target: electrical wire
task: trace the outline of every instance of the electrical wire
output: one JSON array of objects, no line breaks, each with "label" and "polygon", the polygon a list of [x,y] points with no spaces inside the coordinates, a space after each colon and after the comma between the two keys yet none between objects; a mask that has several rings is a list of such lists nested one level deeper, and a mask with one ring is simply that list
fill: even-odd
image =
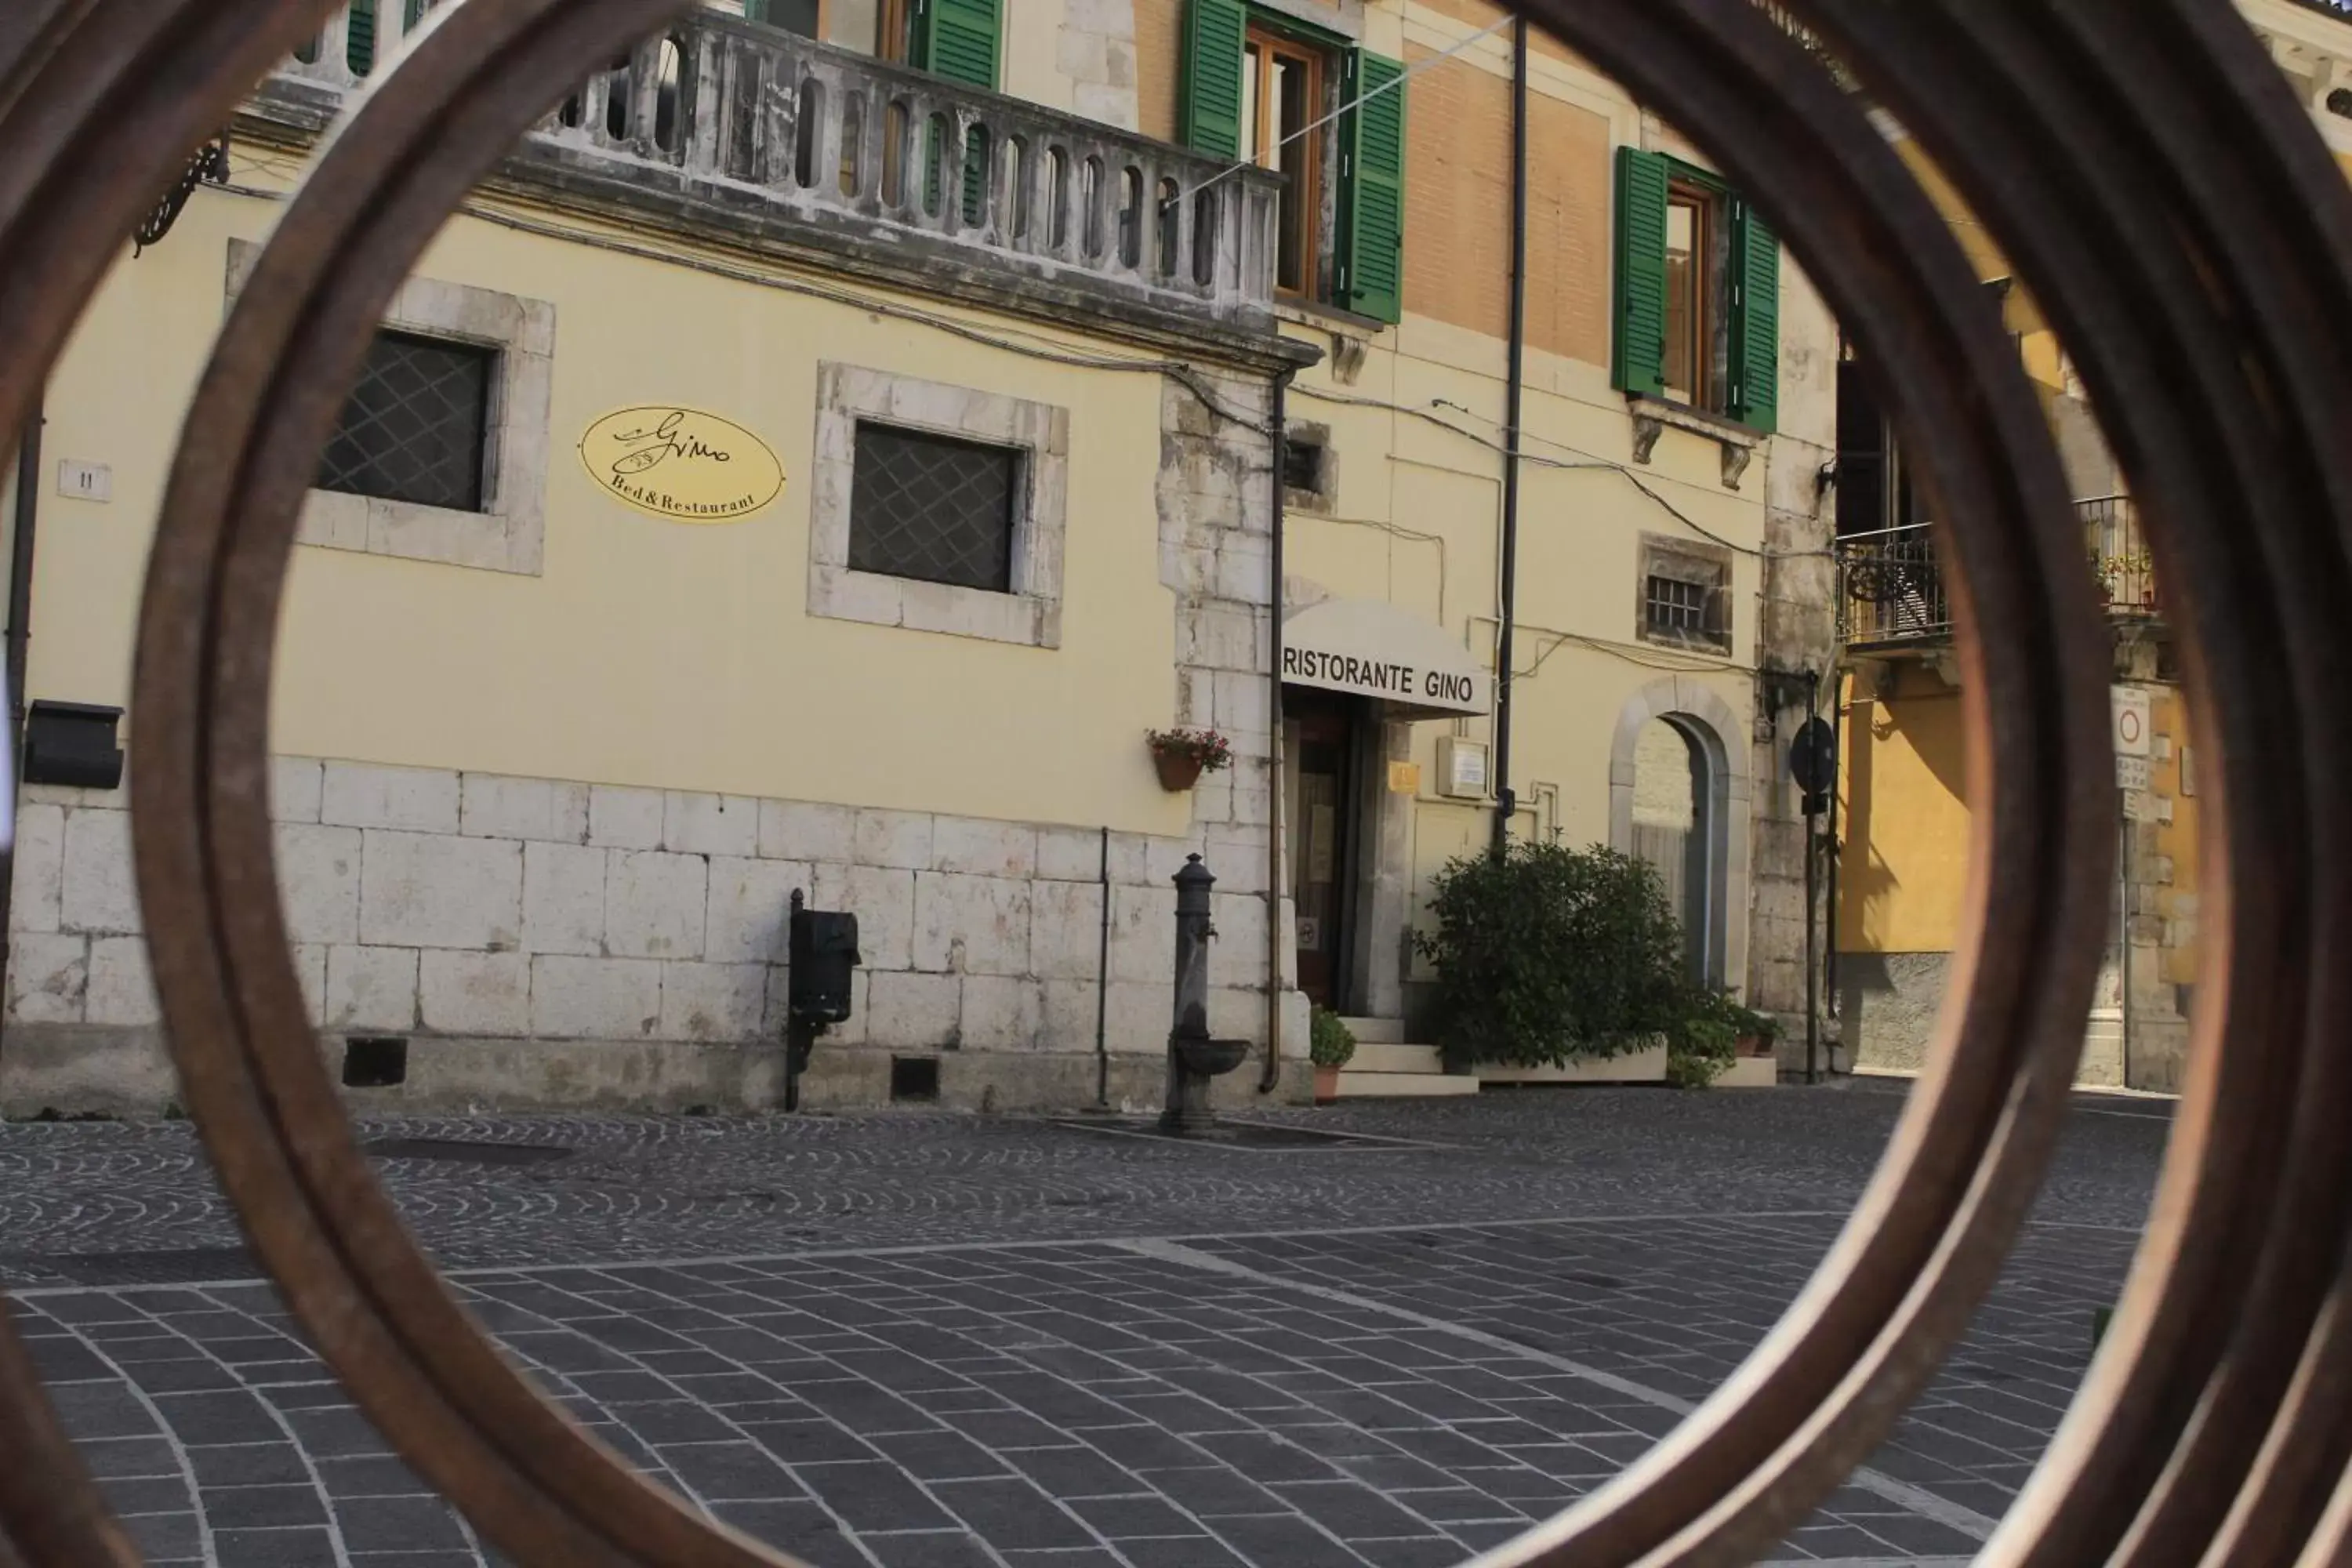
[{"label": "electrical wire", "polygon": [[[1520,438],[1571,453],[1580,460],[1568,460],[1521,451],[1520,461],[1559,471],[1610,471],[1626,481],[1687,530],[1718,546],[1755,560],[1781,560],[1832,557],[1835,552],[1825,550],[1773,551],[1743,545],[1704,526],[1661,494],[1628,466],[1523,429]],[[1509,447],[1423,408],[1302,384],[1295,384],[1294,395],[1328,402],[1380,410],[1417,418],[1507,458]],[[1453,408],[1472,418],[1486,418],[1462,405],[1443,398],[1433,399],[1429,408]]]}]

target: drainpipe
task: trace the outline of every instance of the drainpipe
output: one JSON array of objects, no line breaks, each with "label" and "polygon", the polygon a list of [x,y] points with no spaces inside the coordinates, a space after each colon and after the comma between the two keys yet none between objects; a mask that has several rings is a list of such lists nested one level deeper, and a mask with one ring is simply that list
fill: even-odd
[{"label": "drainpipe", "polygon": [[1528,54],[1526,18],[1520,16],[1513,25],[1512,263],[1506,421],[1507,463],[1504,479],[1495,721],[1496,805],[1491,847],[1497,856],[1505,851],[1517,803],[1511,782],[1513,674],[1526,292]]},{"label": "drainpipe", "polygon": [[5,835],[0,837],[0,998],[5,998],[11,938],[14,831],[18,814],[18,755],[26,708],[26,687],[30,626],[31,597],[45,417],[41,405],[37,401],[22,433],[18,452],[13,547],[10,570],[5,668],[9,729],[0,751],[5,772]]},{"label": "drainpipe", "polygon": [[1279,1085],[1283,988],[1280,971],[1282,947],[1282,877],[1286,828],[1285,759],[1282,668],[1284,647],[1285,489],[1287,388],[1295,371],[1286,367],[1272,382],[1270,424],[1271,476],[1269,726],[1269,829],[1266,877],[1266,1047],[1259,1092],[1271,1094]]}]

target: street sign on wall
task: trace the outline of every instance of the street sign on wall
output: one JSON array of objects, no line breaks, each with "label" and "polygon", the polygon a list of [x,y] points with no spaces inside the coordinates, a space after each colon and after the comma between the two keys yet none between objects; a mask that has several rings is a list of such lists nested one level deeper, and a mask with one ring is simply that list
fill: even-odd
[{"label": "street sign on wall", "polygon": [[2147,688],[2119,685],[2111,687],[2112,735],[2114,750],[2118,756],[2148,757],[2151,753],[2151,697]]}]

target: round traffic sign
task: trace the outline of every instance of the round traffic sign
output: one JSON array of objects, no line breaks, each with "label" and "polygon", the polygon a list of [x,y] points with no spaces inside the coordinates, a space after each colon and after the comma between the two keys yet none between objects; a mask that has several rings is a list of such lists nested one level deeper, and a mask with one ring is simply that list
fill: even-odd
[{"label": "round traffic sign", "polygon": [[1801,726],[1790,743],[1789,761],[1791,779],[1809,795],[1827,793],[1834,784],[1836,763],[1836,736],[1833,725],[1817,714]]}]

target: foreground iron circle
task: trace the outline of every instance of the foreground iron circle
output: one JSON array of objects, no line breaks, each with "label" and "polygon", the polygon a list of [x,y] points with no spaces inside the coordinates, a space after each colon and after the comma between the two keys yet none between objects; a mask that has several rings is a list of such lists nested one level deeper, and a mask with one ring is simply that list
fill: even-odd
[{"label": "foreground iron circle", "polygon": [[[0,9],[0,143],[11,151],[0,163],[0,448],[13,444],[86,300],[120,254],[120,245],[184,163],[189,148],[226,118],[260,73],[319,25],[332,0],[248,0],[235,5],[188,0],[12,0]],[[138,1557],[128,1538],[108,1517],[99,1492],[59,1427],[0,1302],[0,1568],[16,1563],[131,1564]]]},{"label": "foreground iron circle", "polygon": [[[2219,784],[2208,856],[2259,897],[2216,900],[2191,1089],[2127,1308],[2049,1463],[1991,1552],[1999,1561],[2197,1560],[2214,1543],[2235,1563],[2342,1559],[2352,1343],[2337,1298],[2352,1157],[2337,1148],[2348,1075],[2320,1048],[2346,998],[2318,956],[2344,944],[2343,755],[2329,620],[2350,586],[2352,196],[2270,62],[2221,0],[1811,1],[1801,6],[1969,195],[2068,341],[2149,513],[2159,559],[2196,650],[2190,679]],[[1767,210],[1872,360],[1906,371],[1886,388],[1960,566],[1976,833],[1972,924],[1940,1047],[1855,1218],[1790,1316],[1715,1401],[1602,1493],[1485,1561],[1496,1564],[1738,1562],[1798,1521],[1883,1436],[1961,1328],[2021,1224],[2063,1110],[2105,921],[2114,796],[2105,741],[2106,650],[2051,440],[2008,341],[1941,219],[1857,102],[1745,0],[1529,0],[1529,12],[1708,148]],[[641,1483],[541,1403],[498,1358],[418,1255],[358,1152],[308,1027],[277,899],[266,798],[270,642],[302,492],[375,320],[436,225],[549,101],[664,20],[676,0],[466,0],[447,6],[323,152],[234,314],[193,414],[159,533],[141,636],[134,798],[142,892],[184,1094],[256,1247],[331,1363],[386,1435],[509,1555],[527,1564],[779,1563]],[[35,33],[83,16],[129,38],[129,15],[235,10],[257,72],[290,41],[266,25],[303,7],[37,1]],[[113,1562],[44,1531],[40,1500],[0,1481],[0,1525],[27,1563]],[[0,118],[72,59],[30,47],[0,64]],[[0,237],[56,239],[43,210],[0,189]],[[169,170],[184,152],[142,121],[143,166]],[[88,128],[68,128],[40,169],[82,159]],[[0,319],[36,295],[0,263]],[[26,1405],[3,1343],[0,1408]]]}]

